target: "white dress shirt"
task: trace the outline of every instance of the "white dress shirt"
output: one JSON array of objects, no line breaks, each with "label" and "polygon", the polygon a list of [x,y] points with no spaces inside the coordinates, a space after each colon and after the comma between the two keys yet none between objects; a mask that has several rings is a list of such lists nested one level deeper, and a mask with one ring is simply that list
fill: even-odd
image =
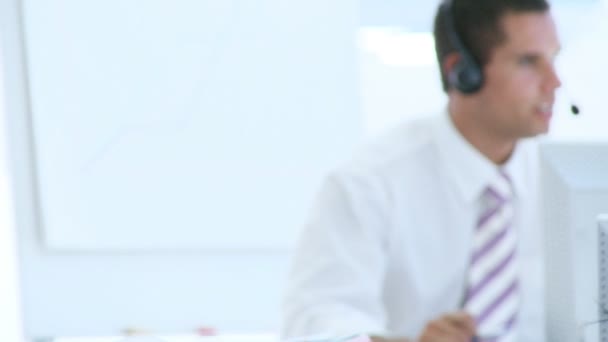
[{"label": "white dress shirt", "polygon": [[[446,313],[460,310],[465,289],[475,223],[481,209],[481,193],[498,172],[498,167],[482,155],[461,136],[446,113],[400,126],[354,160],[330,175],[323,185],[300,240],[296,251],[285,297],[282,335],[286,338],[324,333],[334,334],[367,333],[414,338],[420,335],[426,323]],[[511,177],[514,186],[516,215],[514,225],[517,230],[522,302],[518,325],[518,341],[544,342],[543,272],[541,234],[538,195],[538,167],[537,144],[532,138],[519,143],[515,151],[503,168]]]}]

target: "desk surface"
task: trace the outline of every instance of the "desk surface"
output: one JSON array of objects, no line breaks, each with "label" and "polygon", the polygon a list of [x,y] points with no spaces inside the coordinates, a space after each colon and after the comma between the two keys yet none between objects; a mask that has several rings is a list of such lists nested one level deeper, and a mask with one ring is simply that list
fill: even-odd
[{"label": "desk surface", "polygon": [[134,336],[130,337],[120,336],[92,337],[66,337],[54,338],[49,342],[279,342],[279,337],[274,334],[225,334],[223,335],[213,336],[179,335],[139,336]]}]

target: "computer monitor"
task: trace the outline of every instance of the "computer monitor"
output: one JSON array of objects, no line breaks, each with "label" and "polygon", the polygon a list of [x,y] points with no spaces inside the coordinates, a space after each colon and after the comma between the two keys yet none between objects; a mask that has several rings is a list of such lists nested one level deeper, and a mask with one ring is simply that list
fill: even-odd
[{"label": "computer monitor", "polygon": [[601,341],[608,341],[608,264],[608,214],[603,214],[598,217],[599,239],[598,245],[599,249],[598,259],[599,265],[599,275],[600,279],[599,288],[600,306],[599,314],[600,318],[599,322],[601,323],[599,328]]},{"label": "computer monitor", "polygon": [[598,215],[608,213],[608,142],[584,143],[546,142],[541,147],[541,184],[543,203],[543,212],[545,251],[545,294],[547,341],[556,342],[583,341],[587,342],[608,341],[608,335],[600,341],[600,329],[608,323],[589,324],[605,318],[601,311],[599,287],[600,275],[598,226],[601,221],[604,228],[607,223],[598,219]]}]

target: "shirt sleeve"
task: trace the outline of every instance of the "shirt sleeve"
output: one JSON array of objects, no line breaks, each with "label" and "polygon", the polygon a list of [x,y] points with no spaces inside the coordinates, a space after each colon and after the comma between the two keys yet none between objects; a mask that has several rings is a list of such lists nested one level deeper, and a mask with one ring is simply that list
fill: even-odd
[{"label": "shirt sleeve", "polygon": [[388,199],[381,185],[368,176],[348,174],[333,174],[323,184],[307,223],[304,228],[295,252],[283,305],[282,338],[289,338],[319,334],[344,335],[353,333],[384,334],[386,325],[383,290],[386,266],[388,220],[386,213],[388,209]]}]

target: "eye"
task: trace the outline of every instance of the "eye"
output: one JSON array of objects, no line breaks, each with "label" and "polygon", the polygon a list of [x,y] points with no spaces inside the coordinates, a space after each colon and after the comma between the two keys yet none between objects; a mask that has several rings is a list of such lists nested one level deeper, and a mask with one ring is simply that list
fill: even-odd
[{"label": "eye", "polygon": [[530,66],[535,64],[537,60],[536,56],[526,55],[527,56],[522,56],[519,58],[518,59],[518,64],[524,66]]}]

